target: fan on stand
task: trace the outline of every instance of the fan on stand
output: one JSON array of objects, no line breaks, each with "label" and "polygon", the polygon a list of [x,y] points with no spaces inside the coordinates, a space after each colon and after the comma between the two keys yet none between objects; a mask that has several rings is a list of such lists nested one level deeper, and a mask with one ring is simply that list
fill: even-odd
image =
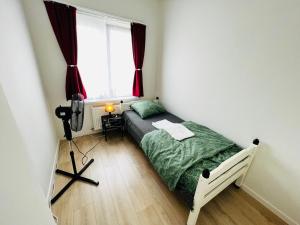
[{"label": "fan on stand", "polygon": [[56,171],[57,174],[63,175],[72,179],[61,189],[61,191],[54,196],[51,201],[51,204],[55,203],[64,193],[75,181],[81,181],[98,186],[100,182],[89,179],[80,175],[95,161],[92,158],[78,173],[77,170],[76,165],[74,157],[74,153],[72,149],[72,131],[76,132],[81,130],[83,125],[84,115],[84,105],[83,96],[80,94],[76,94],[72,96],[72,100],[71,107],[64,107],[60,106],[56,108],[55,113],[58,118],[62,120],[63,123],[65,136],[68,141],[70,149],[70,155],[73,168],[73,173],[71,173],[58,169]]}]

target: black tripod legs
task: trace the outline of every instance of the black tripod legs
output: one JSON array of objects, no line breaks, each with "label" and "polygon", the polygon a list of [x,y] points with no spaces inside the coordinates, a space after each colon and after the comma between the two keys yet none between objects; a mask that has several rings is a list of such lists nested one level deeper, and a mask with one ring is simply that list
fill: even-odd
[{"label": "black tripod legs", "polygon": [[58,169],[55,171],[57,174],[63,175],[68,177],[73,178],[74,174],[68,172]]},{"label": "black tripod legs", "polygon": [[71,179],[61,190],[61,191],[54,196],[51,201],[51,204],[55,203],[64,193],[75,181],[80,181],[94,185],[98,186],[99,184],[99,182],[88,178],[82,177],[81,175],[94,161],[94,159],[91,159],[78,173],[77,170],[73,151],[70,152],[70,153],[73,169],[74,174],[58,169],[56,171],[57,174],[63,175],[71,178]]},{"label": "black tripod legs", "polygon": [[61,191],[54,196],[51,200],[51,204],[54,204],[65,192],[76,180],[77,179],[73,178],[61,189]]},{"label": "black tripod legs", "polygon": [[99,184],[98,180],[97,182],[91,179],[80,176],[79,175],[78,180],[79,180],[83,182],[84,182],[98,186]]}]

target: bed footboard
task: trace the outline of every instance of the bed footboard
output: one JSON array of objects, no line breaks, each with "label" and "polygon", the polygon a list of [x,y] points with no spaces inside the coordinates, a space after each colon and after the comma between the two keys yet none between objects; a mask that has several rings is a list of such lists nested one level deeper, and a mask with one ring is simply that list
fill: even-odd
[{"label": "bed footboard", "polygon": [[240,187],[243,183],[245,177],[254,157],[259,141],[258,139],[255,139],[252,145],[236,154],[219,165],[217,168],[210,172],[208,170],[204,170],[202,174],[199,178],[194,198],[194,208],[189,214],[187,225],[196,225],[197,219],[200,211],[203,206],[233,182]]}]

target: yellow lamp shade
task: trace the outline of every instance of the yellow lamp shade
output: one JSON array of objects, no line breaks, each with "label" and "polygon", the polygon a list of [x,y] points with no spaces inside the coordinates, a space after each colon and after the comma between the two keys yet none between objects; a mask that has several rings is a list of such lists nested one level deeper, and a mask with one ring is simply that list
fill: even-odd
[{"label": "yellow lamp shade", "polygon": [[107,103],[105,106],[105,112],[109,112],[110,113],[115,111],[115,108],[113,104],[111,103]]}]

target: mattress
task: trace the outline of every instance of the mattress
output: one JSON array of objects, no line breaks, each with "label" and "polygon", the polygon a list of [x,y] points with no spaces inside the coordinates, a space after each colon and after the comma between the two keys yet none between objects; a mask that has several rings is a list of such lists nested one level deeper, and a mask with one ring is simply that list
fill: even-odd
[{"label": "mattress", "polygon": [[156,122],[160,120],[166,119],[170,121],[175,123],[179,123],[183,122],[183,120],[176,116],[172,114],[167,112],[160,114],[144,119],[143,119],[135,112],[131,110],[130,110],[123,112],[123,116],[125,124],[125,128],[127,132],[131,135],[138,144],[140,143],[142,139],[145,134],[152,131],[156,129],[153,125],[152,127],[152,122]]}]

